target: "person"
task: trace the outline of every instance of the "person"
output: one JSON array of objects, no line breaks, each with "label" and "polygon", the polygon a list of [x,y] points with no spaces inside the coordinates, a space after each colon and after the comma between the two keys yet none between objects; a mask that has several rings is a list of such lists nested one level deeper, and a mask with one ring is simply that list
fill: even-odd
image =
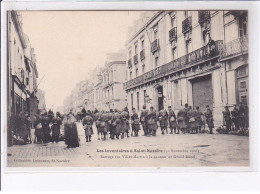
[{"label": "person", "polygon": [[123,127],[122,133],[122,137],[124,137],[125,133],[128,138],[129,136],[130,127],[129,124],[129,113],[127,107],[125,108],[124,109],[121,114],[122,118],[122,125],[123,123],[122,127]]},{"label": "person", "polygon": [[188,106],[188,104],[185,104],[185,107],[178,112],[177,117],[178,125],[179,129],[183,132],[182,133],[186,134],[184,133],[187,131],[188,125],[188,118],[187,113],[189,109]]},{"label": "person", "polygon": [[164,136],[166,130],[167,135],[168,133],[168,129],[167,131],[168,124],[168,120],[167,122],[168,118],[168,114],[166,110],[163,109],[159,111],[159,115],[158,119],[160,124],[161,131]]},{"label": "person", "polygon": [[44,139],[44,135],[42,126],[41,122],[42,124],[42,118],[39,111],[38,111],[36,115],[36,118],[34,123],[35,133],[35,138],[34,143],[43,143]]},{"label": "person", "polygon": [[94,134],[93,131],[93,126],[92,128],[93,124],[93,119],[90,115],[86,115],[82,120],[82,124],[85,131],[86,142],[90,142],[91,140],[92,135]]},{"label": "person", "polygon": [[58,112],[57,111],[56,116],[57,117],[53,118],[52,124],[53,123],[51,127],[52,135],[52,141],[58,143],[60,138],[61,133],[60,130],[61,127],[60,127],[62,124],[62,120],[60,116],[60,113]]},{"label": "person", "polygon": [[224,124],[226,127],[226,132],[231,131],[232,121],[230,113],[228,106],[225,106],[225,110],[223,112]]},{"label": "person", "polygon": [[201,133],[201,128],[204,124],[202,119],[203,113],[199,110],[199,106],[196,107],[195,120],[197,121],[198,125],[198,133]]},{"label": "person", "polygon": [[106,140],[106,136],[108,131],[108,127],[107,123],[109,118],[107,113],[103,112],[104,113],[101,113],[100,117],[100,121],[99,130],[101,131],[99,131],[101,135],[101,140],[102,138],[102,133],[103,135],[103,140]]},{"label": "person", "polygon": [[87,114],[87,112],[85,108],[83,108],[81,112],[81,119],[85,118],[85,117]]},{"label": "person", "polygon": [[101,114],[103,113],[96,111],[98,112],[94,113],[94,119],[97,130],[98,136],[98,140],[100,140],[100,138],[99,136],[100,134],[102,138],[102,133],[100,125],[101,123]]},{"label": "person", "polygon": [[189,119],[189,123],[190,133],[198,133],[198,123],[196,119],[196,114],[197,114],[195,110],[193,110],[190,106],[189,108],[189,112],[188,110],[187,115]]},{"label": "person", "polygon": [[49,123],[51,123],[54,117],[54,114],[52,110],[50,109],[49,108],[48,114],[47,114],[49,119]]},{"label": "person", "polygon": [[[119,139],[119,137],[122,132],[122,118],[120,114],[116,108],[115,111],[114,116],[114,120],[113,124],[115,127],[115,134],[117,139]],[[122,136],[121,137],[122,139]]]},{"label": "person", "polygon": [[236,132],[237,131],[240,129],[239,122],[239,118],[240,120],[239,115],[239,109],[237,105],[236,104],[231,112],[232,118],[232,120],[234,124]]},{"label": "person", "polygon": [[67,144],[67,148],[72,148],[79,147],[79,140],[77,128],[76,122],[76,118],[73,116],[72,112],[68,112],[70,113],[67,116],[67,118],[64,124],[64,129],[65,137],[64,135],[65,141],[66,146]]},{"label": "person", "polygon": [[28,118],[27,117],[27,113],[25,112],[20,112],[16,120],[17,124],[17,135],[23,140],[24,144],[30,143],[29,142],[29,138],[28,140],[29,134],[30,122]]},{"label": "person", "polygon": [[47,116],[47,112],[46,112],[42,114],[42,124],[41,122],[42,126],[44,135],[43,142],[46,143],[50,142],[51,141],[51,137],[50,132],[51,134],[51,129],[49,125],[50,123],[50,118],[51,118],[48,114]]},{"label": "person", "polygon": [[134,132],[134,134],[137,138],[138,134],[138,133],[140,129],[139,117],[137,113],[135,108],[132,108],[132,110],[133,114],[131,115],[132,125],[132,129]]},{"label": "person", "polygon": [[148,131],[148,136],[152,136],[150,135],[156,136],[156,131],[158,127],[157,124],[157,115],[155,110],[154,112],[153,106],[151,106],[147,116],[148,118],[148,127],[149,133]]},{"label": "person", "polygon": [[207,124],[209,128],[210,132],[210,134],[213,134],[214,122],[213,115],[211,110],[208,104],[206,107],[206,111],[204,115],[205,115]]},{"label": "person", "polygon": [[148,110],[146,110],[146,105],[143,105],[143,110],[141,111],[140,120],[144,133],[143,136],[149,135],[148,134],[148,129],[147,120]]},{"label": "person", "polygon": [[[168,106],[168,120],[171,132],[169,133],[172,134],[173,134],[173,129],[175,134],[176,134],[176,131],[177,125],[175,112],[172,110],[171,106]],[[178,132],[177,132],[179,135],[179,129],[178,127]]]},{"label": "person", "polygon": [[241,101],[239,104],[239,111],[238,109],[239,115],[239,120],[240,128],[241,126],[242,130],[246,130],[247,126],[248,128],[247,123],[247,116],[248,118],[247,112],[248,114],[247,110],[246,105],[244,105]]}]

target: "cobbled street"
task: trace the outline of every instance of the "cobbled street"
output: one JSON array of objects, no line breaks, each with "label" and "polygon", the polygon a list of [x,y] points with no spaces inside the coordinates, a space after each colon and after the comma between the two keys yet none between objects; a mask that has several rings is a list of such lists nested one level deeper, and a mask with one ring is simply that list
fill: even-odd
[{"label": "cobbled street", "polygon": [[118,140],[97,140],[97,136],[95,132],[91,142],[85,142],[84,131],[81,123],[77,123],[80,139],[80,147],[76,148],[66,148],[65,142],[41,144],[30,144],[22,146],[13,146],[8,148],[8,167],[97,167],[183,167],[187,166],[191,167],[240,166],[249,166],[249,138],[244,136],[227,135],[219,134],[179,134],[181,135],[170,134],[162,135],[158,129],[156,137],[150,137],[142,136],[141,130],[139,137],[131,137]]}]

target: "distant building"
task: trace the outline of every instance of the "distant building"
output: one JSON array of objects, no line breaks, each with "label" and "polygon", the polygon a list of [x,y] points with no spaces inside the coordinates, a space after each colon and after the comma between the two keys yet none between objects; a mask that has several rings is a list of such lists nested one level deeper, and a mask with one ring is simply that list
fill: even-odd
[{"label": "distant building", "polygon": [[45,92],[42,90],[38,89],[36,94],[38,101],[38,110],[42,113],[47,111],[46,109],[45,96]]},{"label": "distant building", "polygon": [[122,51],[118,53],[108,53],[105,68],[102,73],[103,79],[103,94],[104,92],[103,109],[107,111],[111,109],[116,109],[121,110],[126,107],[127,103],[126,93],[123,87],[123,84],[126,80],[126,57],[124,51]]}]

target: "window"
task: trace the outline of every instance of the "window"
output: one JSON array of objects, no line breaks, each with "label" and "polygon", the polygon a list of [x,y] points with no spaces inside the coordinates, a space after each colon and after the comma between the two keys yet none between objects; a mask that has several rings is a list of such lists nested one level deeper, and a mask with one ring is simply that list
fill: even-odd
[{"label": "window", "polygon": [[146,99],[145,101],[146,95],[146,90],[143,91],[144,97],[144,105],[146,101]]},{"label": "window", "polygon": [[206,45],[209,41],[210,35],[208,30],[204,30],[202,33],[203,39],[203,44]]},{"label": "window", "polygon": [[175,50],[177,50],[175,46],[173,49],[172,47],[172,54],[173,60],[177,58],[177,51]]},{"label": "window", "polygon": [[141,40],[141,46],[143,50],[144,48],[144,40]]},{"label": "window", "polygon": [[247,88],[246,83],[245,81],[241,82],[240,83],[240,89],[244,89]]},{"label": "window", "polygon": [[247,35],[247,17],[248,16],[244,15],[240,17],[239,20],[239,35],[240,37],[243,36]]},{"label": "window", "polygon": [[145,72],[145,65],[143,65],[142,68],[142,74],[146,73]]},{"label": "window", "polygon": [[158,39],[158,25],[156,25],[153,27],[154,35],[154,40]]},{"label": "window", "polygon": [[186,54],[190,53],[192,49],[191,48],[191,39],[187,39],[189,40],[186,40]]},{"label": "window", "polygon": [[139,92],[137,92],[137,110],[139,111],[140,110],[139,99]]},{"label": "window", "polygon": [[188,16],[188,11],[184,11],[184,17],[187,18]]},{"label": "window", "polygon": [[138,47],[136,42],[135,47],[135,53],[136,55],[138,51]]},{"label": "window", "polygon": [[159,66],[158,65],[158,57],[156,57],[155,60],[155,67]]},{"label": "window", "polygon": [[130,81],[132,78],[132,70],[130,73]]},{"label": "window", "polygon": [[139,72],[138,71],[138,67],[136,70],[136,77],[137,77]]},{"label": "window", "polygon": [[131,108],[133,108],[133,94],[131,94]]},{"label": "window", "polygon": [[173,27],[177,26],[175,24],[175,17],[174,15],[171,19],[171,26]]},{"label": "window", "polygon": [[131,50],[129,50],[129,57],[131,60],[132,55]]}]

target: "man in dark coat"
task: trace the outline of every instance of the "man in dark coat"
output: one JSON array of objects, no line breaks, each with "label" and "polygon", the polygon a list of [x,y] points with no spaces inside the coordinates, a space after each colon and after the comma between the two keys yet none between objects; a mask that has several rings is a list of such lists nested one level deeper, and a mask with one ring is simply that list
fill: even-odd
[{"label": "man in dark coat", "polygon": [[150,135],[156,136],[156,132],[158,127],[157,122],[157,117],[156,110],[155,112],[152,106],[151,106],[147,116],[148,118],[148,127],[149,133],[148,131],[148,136],[152,136]]},{"label": "man in dark coat", "polygon": [[141,111],[140,120],[144,133],[144,136],[148,135],[148,127],[147,123],[148,119],[147,120],[148,110],[146,110],[146,105],[143,105],[143,110]]},{"label": "man in dark coat", "polygon": [[[173,129],[175,134],[176,134],[177,123],[176,120],[176,116],[173,110],[172,110],[171,106],[168,106],[168,120],[171,131],[170,134],[173,134]],[[177,132],[179,135],[179,129],[178,127],[178,132]]]},{"label": "man in dark coat", "polygon": [[160,124],[161,131],[164,136],[165,132],[165,130],[168,135],[168,129],[167,131],[168,123],[168,114],[166,110],[163,109],[159,111],[159,115],[158,119]]},{"label": "man in dark coat", "polygon": [[228,131],[226,132],[231,131],[232,121],[230,113],[228,106],[225,106],[225,110],[223,112],[224,124],[226,127],[226,131]]},{"label": "man in dark coat", "polygon": [[94,134],[93,131],[93,126],[92,128],[93,124],[93,119],[90,115],[86,115],[82,120],[82,124],[85,131],[86,142],[90,142],[91,140],[92,135]]},{"label": "man in dark coat", "polygon": [[197,121],[198,125],[198,132],[201,133],[201,128],[204,124],[202,119],[203,113],[199,110],[199,106],[196,107],[195,120]]},{"label": "man in dark coat", "polygon": [[60,127],[62,124],[62,118],[61,120],[60,115],[58,111],[56,114],[56,116],[57,117],[53,118],[52,123],[53,123],[51,127],[52,133],[52,141],[55,141],[56,143],[59,142],[61,132],[60,134]]},{"label": "man in dark coat", "polygon": [[181,131],[185,134],[186,130],[187,132],[188,127],[188,123],[189,119],[187,115],[188,110],[189,112],[188,104],[185,104],[185,108],[181,109],[178,113],[177,116],[178,126]]},{"label": "man in dark coat", "polygon": [[238,106],[234,106],[234,108],[231,112],[232,118],[232,120],[235,126],[235,130],[238,131],[240,129],[239,122],[239,118],[240,120],[239,115],[239,110]]},{"label": "man in dark coat", "polygon": [[133,114],[131,115],[132,125],[132,129],[134,132],[136,137],[137,135],[138,137],[138,131],[139,133],[140,127],[139,118],[137,113],[134,107],[132,110]]},{"label": "man in dark coat", "polygon": [[214,122],[213,115],[211,110],[208,104],[206,107],[206,111],[204,115],[205,115],[207,124],[209,128],[210,132],[210,134],[213,134]]},{"label": "man in dark coat", "polygon": [[44,136],[44,143],[47,143],[51,141],[51,137],[50,132],[51,134],[51,129],[49,125],[50,124],[50,120],[51,116],[50,118],[49,115],[48,116],[46,112],[44,113],[43,113],[41,121],[43,122],[41,123],[42,125]]}]

